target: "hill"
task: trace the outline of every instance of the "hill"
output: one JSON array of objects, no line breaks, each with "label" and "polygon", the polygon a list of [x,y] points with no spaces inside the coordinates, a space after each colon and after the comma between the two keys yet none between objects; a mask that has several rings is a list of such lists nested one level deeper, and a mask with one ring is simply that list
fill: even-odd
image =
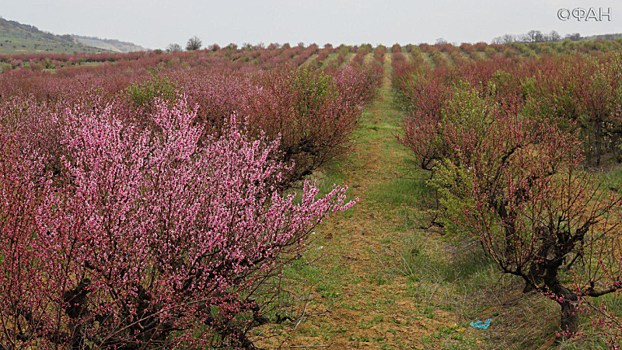
[{"label": "hill", "polygon": [[147,49],[135,44],[128,42],[121,41],[114,39],[102,39],[95,37],[91,37],[76,35],[72,35],[73,38],[80,43],[87,46],[98,48],[110,51],[122,53],[141,51],[147,51]]},{"label": "hill", "polygon": [[107,52],[110,50],[89,46],[79,42],[70,35],[58,35],[43,31],[34,26],[7,19],[0,17],[0,54],[48,53],[62,53],[66,54],[81,53],[94,53]]},{"label": "hill", "polygon": [[613,40],[622,39],[622,33],[613,33],[611,34],[605,34],[597,35],[586,37],[586,39],[597,40],[595,39],[609,40]]}]

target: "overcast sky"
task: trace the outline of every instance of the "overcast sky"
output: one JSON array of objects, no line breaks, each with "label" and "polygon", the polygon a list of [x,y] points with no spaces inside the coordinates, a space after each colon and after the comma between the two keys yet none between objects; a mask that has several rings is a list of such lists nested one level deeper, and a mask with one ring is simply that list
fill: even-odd
[{"label": "overcast sky", "polygon": [[[253,43],[314,43],[353,44],[366,43],[379,44],[435,42],[439,37],[455,43],[484,41],[490,42],[493,38],[507,33],[518,34],[534,29],[544,31],[557,30],[561,35],[576,32],[586,35],[622,32],[622,0],[581,1],[577,0],[338,0],[172,0],[0,0],[0,17],[36,26],[40,29],[58,34],[76,34],[129,41],[150,48],[164,48],[170,43],[185,44],[188,38],[195,35],[201,38],[204,44]],[[611,21],[561,21],[556,17],[560,8],[578,8],[611,8]]]}]

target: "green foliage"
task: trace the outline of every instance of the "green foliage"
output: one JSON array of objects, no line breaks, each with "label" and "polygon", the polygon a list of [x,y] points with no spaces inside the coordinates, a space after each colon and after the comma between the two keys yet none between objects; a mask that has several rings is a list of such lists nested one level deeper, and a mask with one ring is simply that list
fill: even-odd
[{"label": "green foliage", "polygon": [[135,83],[129,86],[126,90],[133,106],[137,108],[151,108],[156,98],[162,99],[166,101],[174,102],[180,91],[173,82],[172,83],[166,75],[162,76],[153,75],[152,78],[141,83]]},{"label": "green foliage", "polygon": [[299,98],[295,107],[297,115],[306,116],[319,111],[326,105],[326,102],[336,97],[337,91],[332,77],[323,73],[317,74],[307,69],[300,69],[293,77],[291,83],[295,91],[299,94]]},{"label": "green foliage", "polygon": [[46,58],[44,62],[44,68],[47,69],[54,69],[55,67],[54,62],[53,64],[49,58]]},{"label": "green foliage", "polygon": [[[474,233],[467,230],[474,225],[467,223],[468,214],[477,211],[472,195],[475,181],[473,169],[469,168],[469,164],[477,164],[494,169],[499,160],[494,154],[489,154],[489,148],[479,146],[490,134],[491,127],[494,123],[498,123],[496,116],[497,105],[490,99],[484,99],[478,89],[472,89],[467,82],[457,82],[455,88],[455,92],[441,113],[441,121],[439,125],[439,132],[436,141],[437,147],[446,149],[442,152],[442,158],[435,168],[434,175],[427,183],[437,191],[439,199],[438,221],[444,225],[446,232],[451,235],[447,237],[462,239],[471,238]],[[459,149],[453,146],[452,138],[466,138],[465,147]],[[497,76],[499,82],[508,77],[500,72]]]},{"label": "green foliage", "polygon": [[416,110],[416,105],[412,102],[413,90],[418,87],[429,79],[426,75],[426,65],[417,65],[407,74],[403,76],[397,76],[393,82],[394,87],[396,87],[395,92],[394,102],[397,108],[403,111]]},{"label": "green foliage", "polygon": [[456,239],[471,238],[473,233],[469,229],[470,225],[467,224],[465,212],[476,212],[475,201],[470,198],[473,189],[474,175],[469,169],[456,165],[446,158],[438,166],[435,172],[435,176],[428,181],[429,185],[438,191],[439,195],[440,212],[437,219],[445,228],[445,232],[449,234],[449,239],[458,238]]},{"label": "green foliage", "polygon": [[491,112],[494,107],[490,101],[484,100],[476,89],[472,89],[467,82],[458,81],[455,86],[455,93],[452,99],[448,101],[447,105],[441,113],[443,124],[462,129],[471,130],[477,135],[485,131],[488,125],[493,121],[491,118]]},{"label": "green foliage", "polygon": [[498,70],[492,75],[491,80],[487,83],[488,93],[493,96],[506,90],[516,87],[516,85],[520,85],[520,82],[511,74],[502,70]]}]

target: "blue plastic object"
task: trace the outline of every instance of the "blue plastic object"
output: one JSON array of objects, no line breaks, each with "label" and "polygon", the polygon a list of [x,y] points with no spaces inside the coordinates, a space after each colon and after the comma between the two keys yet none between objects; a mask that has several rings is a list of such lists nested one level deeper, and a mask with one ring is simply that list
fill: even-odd
[{"label": "blue plastic object", "polygon": [[470,322],[470,326],[477,329],[488,329],[492,320],[491,318],[490,318],[486,320],[482,322],[483,321],[478,320],[474,322]]}]

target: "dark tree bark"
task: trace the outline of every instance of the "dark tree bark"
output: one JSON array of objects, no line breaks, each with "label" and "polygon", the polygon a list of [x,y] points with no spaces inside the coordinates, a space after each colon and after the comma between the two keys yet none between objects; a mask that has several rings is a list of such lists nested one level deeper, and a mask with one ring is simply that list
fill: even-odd
[{"label": "dark tree bark", "polygon": [[559,269],[563,262],[563,258],[547,262],[546,271],[544,278],[544,282],[547,290],[555,296],[558,303],[561,307],[560,332],[557,337],[556,342],[566,339],[577,333],[578,329],[578,316],[577,311],[578,297],[577,293],[572,291],[560,283],[558,276]]},{"label": "dark tree bark", "polygon": [[566,301],[561,303],[561,330],[562,332],[558,335],[557,340],[558,342],[573,334],[577,333],[578,329],[578,316],[576,308],[576,300],[572,301]]}]

